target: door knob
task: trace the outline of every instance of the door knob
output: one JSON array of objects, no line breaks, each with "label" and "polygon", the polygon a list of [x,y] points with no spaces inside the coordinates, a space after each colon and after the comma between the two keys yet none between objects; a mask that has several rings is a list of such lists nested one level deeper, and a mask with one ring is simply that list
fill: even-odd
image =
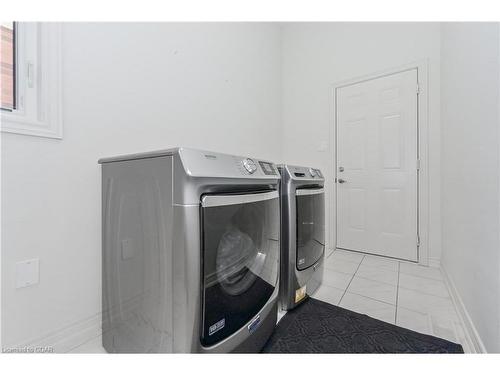
[{"label": "door knob", "polygon": [[347,181],[343,179],[339,178],[341,179],[338,179],[338,183],[343,184],[341,183],[346,183]]}]

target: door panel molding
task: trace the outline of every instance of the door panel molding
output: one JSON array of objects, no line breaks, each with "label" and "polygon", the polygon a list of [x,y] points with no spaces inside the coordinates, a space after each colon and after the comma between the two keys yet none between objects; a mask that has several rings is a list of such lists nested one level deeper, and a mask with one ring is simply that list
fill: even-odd
[{"label": "door panel molding", "polygon": [[[334,170],[335,181],[329,185],[330,202],[329,213],[330,222],[329,235],[329,240],[331,244],[337,245],[337,186],[335,182],[338,177],[337,152],[337,127],[338,123],[337,108],[337,92],[340,88],[415,69],[417,73],[417,86],[414,90],[418,90],[417,101],[417,147],[419,170],[417,181],[417,231],[419,243],[417,262],[422,265],[429,265],[429,184],[429,128],[428,67],[428,60],[424,59],[400,66],[334,83],[332,87],[333,118],[330,130],[330,141],[333,146],[330,156],[330,165]],[[361,103],[363,99],[362,94],[358,97],[349,99]],[[389,90],[384,94],[386,99],[395,94]]]}]

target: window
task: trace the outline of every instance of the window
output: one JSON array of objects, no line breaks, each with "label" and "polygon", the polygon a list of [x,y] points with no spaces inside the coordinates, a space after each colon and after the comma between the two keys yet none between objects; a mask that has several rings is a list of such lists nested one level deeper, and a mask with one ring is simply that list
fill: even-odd
[{"label": "window", "polygon": [[1,22],[1,99],[0,108],[1,130],[5,132],[62,139],[61,107],[61,25],[56,23],[14,22]]},{"label": "window", "polygon": [[4,110],[13,110],[16,106],[16,93],[15,87],[16,83],[15,79],[16,75],[15,66],[15,22],[1,22],[0,25],[1,47],[0,59],[1,73],[1,90],[0,107]]}]

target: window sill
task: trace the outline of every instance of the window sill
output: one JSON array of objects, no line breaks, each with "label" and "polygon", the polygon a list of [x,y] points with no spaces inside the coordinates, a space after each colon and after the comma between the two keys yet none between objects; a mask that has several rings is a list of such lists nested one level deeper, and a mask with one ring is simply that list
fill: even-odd
[{"label": "window sill", "polygon": [[62,139],[62,125],[60,115],[54,116],[56,118],[51,121],[42,121],[33,119],[29,119],[21,115],[8,112],[2,112],[0,116],[1,120],[1,132],[42,137],[58,139]]}]

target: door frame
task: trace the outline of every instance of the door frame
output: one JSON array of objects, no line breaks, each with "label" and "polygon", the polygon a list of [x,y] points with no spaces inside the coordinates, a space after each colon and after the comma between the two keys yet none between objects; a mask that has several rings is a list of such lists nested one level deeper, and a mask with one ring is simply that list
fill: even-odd
[{"label": "door frame", "polygon": [[329,191],[330,196],[329,219],[330,227],[329,241],[336,249],[337,243],[337,186],[336,182],[338,170],[337,159],[337,90],[346,86],[411,70],[416,69],[418,89],[417,102],[417,150],[420,161],[420,167],[417,179],[417,235],[419,239],[419,245],[417,249],[417,262],[411,262],[429,266],[429,215],[430,209],[429,204],[430,200],[429,161],[429,127],[428,58],[400,66],[337,82],[332,85],[333,122],[330,128],[330,144],[334,145],[331,149],[329,161],[330,167],[334,172]]}]

